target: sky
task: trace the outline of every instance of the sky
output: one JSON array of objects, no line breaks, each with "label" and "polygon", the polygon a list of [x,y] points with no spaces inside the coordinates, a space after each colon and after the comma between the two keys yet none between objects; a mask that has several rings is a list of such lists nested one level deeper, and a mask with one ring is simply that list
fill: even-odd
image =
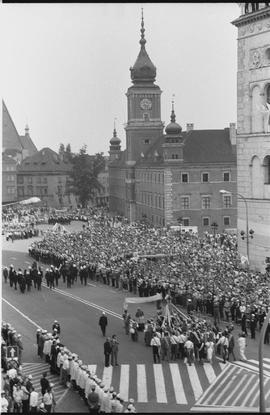
[{"label": "sky", "polygon": [[20,135],[24,134],[25,124],[29,125],[31,137],[39,150],[46,146],[58,152],[60,143],[71,144],[72,151],[77,152],[85,143],[89,154],[101,152],[108,156],[109,142],[112,136],[115,117],[117,131],[123,150],[126,146],[124,125],[127,121],[127,104],[126,91],[132,85],[129,68],[134,65],[140,49],[141,6],[144,10],[146,49],[157,70],[156,82],[163,92],[161,98],[161,116],[165,126],[170,122],[171,102],[174,93],[176,119],[185,131],[186,123],[194,123],[194,129],[223,129],[236,120],[237,33],[237,29],[230,22],[240,16],[240,9],[237,3],[144,3],[34,4],[1,4],[2,56],[1,68],[2,78],[2,96]]}]

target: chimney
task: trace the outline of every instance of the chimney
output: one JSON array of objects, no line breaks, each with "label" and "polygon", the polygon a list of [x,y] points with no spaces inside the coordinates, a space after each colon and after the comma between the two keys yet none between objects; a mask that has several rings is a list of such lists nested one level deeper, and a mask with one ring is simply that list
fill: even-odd
[{"label": "chimney", "polygon": [[230,123],[230,127],[229,131],[230,137],[231,145],[236,145],[236,124],[234,123]]},{"label": "chimney", "polygon": [[194,128],[194,124],[192,123],[187,123],[186,126],[186,132],[192,131]]}]

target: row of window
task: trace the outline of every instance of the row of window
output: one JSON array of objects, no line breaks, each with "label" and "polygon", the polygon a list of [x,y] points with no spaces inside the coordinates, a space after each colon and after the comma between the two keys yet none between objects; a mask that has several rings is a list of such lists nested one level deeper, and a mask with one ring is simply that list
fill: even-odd
[{"label": "row of window", "polygon": [[163,173],[158,172],[154,172],[145,171],[141,172],[136,172],[136,179],[144,182],[157,183],[164,183],[164,177]]},{"label": "row of window", "polygon": [[14,187],[9,187],[8,185],[7,189],[7,193],[10,194],[15,194],[16,192],[16,188]]},{"label": "row of window", "polygon": [[[137,180],[141,180],[143,182],[160,183],[164,183],[164,177],[163,173],[149,172],[137,172],[136,174],[136,178]],[[209,172],[202,172],[201,175],[201,182],[204,183],[210,182],[210,176]],[[189,173],[181,173],[181,174],[180,178],[182,183],[188,183],[190,182],[189,177]],[[231,177],[230,172],[223,172],[223,182],[227,182],[231,181]],[[179,155],[172,154],[172,159],[177,159]]]},{"label": "row of window", "polygon": [[[211,197],[209,196],[202,196],[201,199],[201,205],[202,209],[210,209],[211,207]],[[183,196],[179,199],[181,199],[181,208],[186,210],[189,209],[190,209],[190,196]],[[232,196],[230,195],[223,195],[223,207],[226,208],[231,208],[232,206]]]},{"label": "row of window", "polygon": [[16,171],[16,165],[3,165],[3,171]]},{"label": "row of window", "polygon": [[[24,176],[18,175],[17,178],[17,183],[20,184],[25,184],[23,183],[30,184],[35,183],[39,184],[44,183],[42,184],[47,184],[48,180],[49,179],[45,176],[34,176],[36,177],[30,176]],[[58,178],[58,183],[62,183],[63,181],[63,179],[60,175]]]},{"label": "row of window", "polygon": [[164,198],[162,195],[145,192],[140,192],[139,195],[140,196],[139,201],[144,204],[149,206],[157,208],[164,209],[165,201],[164,203]]},{"label": "row of window", "polygon": [[24,187],[18,187],[17,192],[18,190],[18,196],[33,196],[34,194],[37,195],[44,195],[44,196],[48,195],[48,188],[46,187],[37,186],[35,189],[35,193],[34,191],[34,187],[32,185],[28,185],[26,191],[25,191]]},{"label": "row of window", "polygon": [[[210,226],[211,219],[209,216],[205,216],[203,217],[202,218],[202,226],[206,227]],[[191,219],[188,217],[183,217],[181,223],[182,226],[192,226],[191,223]],[[224,216],[223,219],[223,225],[225,226],[229,226],[231,225],[231,221],[230,216]]]}]

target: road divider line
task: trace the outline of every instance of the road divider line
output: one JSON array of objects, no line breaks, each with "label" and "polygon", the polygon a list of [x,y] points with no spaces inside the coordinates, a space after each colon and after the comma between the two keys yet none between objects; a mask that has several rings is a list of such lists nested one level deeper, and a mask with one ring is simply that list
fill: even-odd
[{"label": "road divider line", "polygon": [[57,288],[55,288],[52,290],[44,283],[42,283],[43,287],[44,287],[51,291],[51,292],[55,292],[77,301],[103,312],[105,312],[108,314],[121,320],[123,319],[121,315],[117,313],[102,306],[100,306],[94,303],[92,303],[82,298],[70,293],[68,293],[64,291]]},{"label": "road divider line", "polygon": [[144,402],[144,403],[148,402],[147,391],[147,387],[146,374],[145,365],[143,364],[137,364],[137,395],[138,397],[137,401],[140,402]]},{"label": "road divider line", "polygon": [[[242,401],[243,397],[246,397],[248,392],[247,392],[250,388],[250,384],[252,383],[254,384],[256,380],[257,376],[258,375],[251,375],[253,376],[249,376],[249,380],[248,378],[246,383],[245,381],[243,387],[241,382],[239,382],[238,386],[235,390],[235,391],[239,391],[239,393],[234,400],[231,405],[232,406],[238,406],[238,401],[240,406],[244,405],[243,404]],[[226,401],[226,405],[229,401],[230,402],[227,397]],[[240,384],[240,389],[239,387]]]},{"label": "road divider line", "polygon": [[36,323],[26,315],[23,313],[17,308],[7,301],[6,299],[2,298],[2,300],[16,311],[27,320],[36,327],[40,329],[41,329],[41,326]]},{"label": "road divider line", "polygon": [[204,367],[205,373],[207,377],[209,384],[210,384],[216,379],[216,375],[214,370],[211,364],[209,363],[204,363]]},{"label": "road divider line", "polygon": [[[205,395],[205,393],[202,398],[204,406],[205,405],[209,405],[212,399],[215,397],[218,390],[222,390],[223,386],[223,385],[233,374],[238,372],[238,368],[237,367],[233,365],[229,365],[228,367],[227,365],[227,369],[225,368],[221,375],[222,379],[220,383],[216,384],[216,382],[213,383],[210,388],[207,392],[206,394],[207,398],[203,399]],[[197,403],[197,404],[201,404],[201,398]],[[216,380],[217,381],[218,377]]]}]

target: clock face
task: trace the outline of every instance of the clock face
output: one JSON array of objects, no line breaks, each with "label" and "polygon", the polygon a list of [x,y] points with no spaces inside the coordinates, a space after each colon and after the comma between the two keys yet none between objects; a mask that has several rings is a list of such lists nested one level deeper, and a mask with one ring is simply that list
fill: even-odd
[{"label": "clock face", "polygon": [[150,110],[152,107],[152,103],[150,99],[145,98],[140,101],[140,105],[141,109],[146,110]]}]

